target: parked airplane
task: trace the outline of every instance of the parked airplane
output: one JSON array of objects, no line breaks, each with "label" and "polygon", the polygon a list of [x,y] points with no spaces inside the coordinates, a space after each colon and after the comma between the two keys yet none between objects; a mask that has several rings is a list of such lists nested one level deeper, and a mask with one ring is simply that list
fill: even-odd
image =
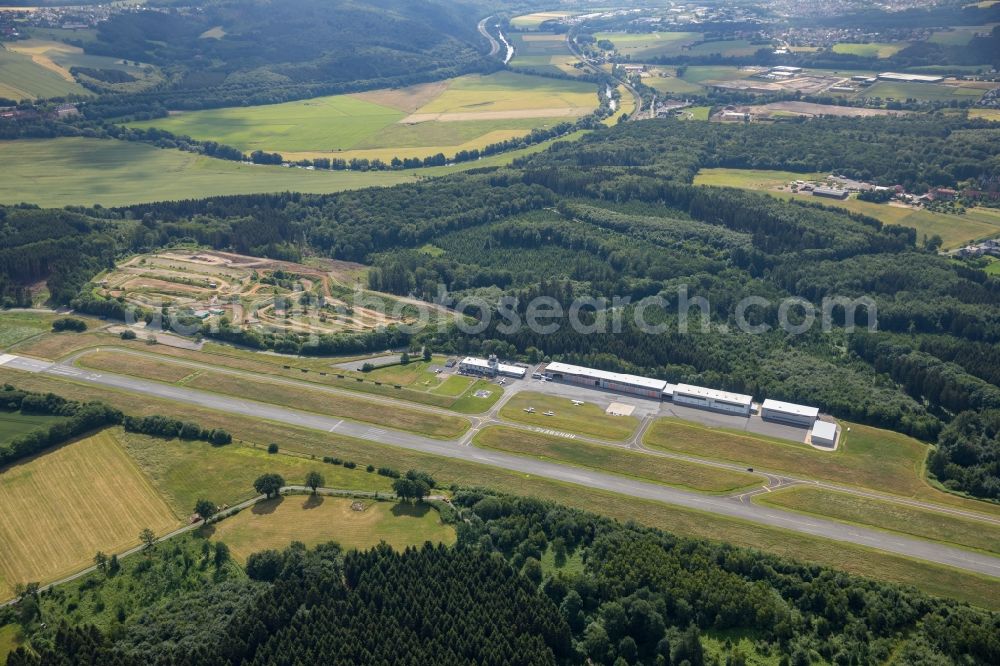
[{"label": "parked airplane", "polygon": [[573,400],[571,401],[574,406],[581,406],[586,403],[582,402],[584,401],[575,400]]},{"label": "parked airplane", "polygon": [[547,411],[543,413],[547,416],[552,416],[556,414],[552,411]]},{"label": "parked airplane", "polygon": [[535,411],[536,410],[532,407],[529,407],[522,410],[528,413],[534,413]]}]

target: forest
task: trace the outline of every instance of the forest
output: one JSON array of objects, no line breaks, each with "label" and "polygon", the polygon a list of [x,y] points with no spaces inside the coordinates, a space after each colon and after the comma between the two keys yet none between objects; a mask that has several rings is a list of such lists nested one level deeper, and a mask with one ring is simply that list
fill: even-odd
[{"label": "forest", "polygon": [[[757,192],[691,185],[699,168],[717,166],[836,172],[918,190],[932,185],[1000,187],[1000,136],[985,123],[957,118],[915,116],[895,119],[829,119],[773,125],[724,126],[672,121],[627,124],[599,131],[517,161],[511,168],[488,168],[397,187],[320,195],[284,194],[223,197],[105,209],[40,210],[26,207],[0,209],[7,248],[0,253],[0,274],[7,304],[25,302],[28,283],[47,277],[54,300],[100,316],[124,317],[124,303],[97,295],[88,278],[119,256],[183,242],[271,257],[320,255],[369,264],[370,288],[433,300],[442,286],[456,298],[478,296],[495,311],[503,297],[520,313],[532,296],[546,295],[565,307],[578,297],[628,299],[619,333],[577,333],[563,321],[554,334],[501,330],[496,316],[478,333],[424,331],[416,336],[393,328],[360,335],[322,336],[317,345],[295,333],[272,333],[227,326],[201,333],[256,348],[314,355],[361,352],[398,344],[430,344],[438,352],[496,353],[503,357],[549,358],[811,404],[835,416],[898,430],[932,443],[958,415],[1000,408],[1000,360],[992,349],[1000,340],[1000,282],[974,265],[938,255],[934,239],[917,239],[915,230],[813,203],[782,201]],[[998,440],[967,430],[952,431],[952,439],[974,437],[979,456],[957,455],[964,447],[942,446],[949,458],[930,470],[953,490],[996,499]],[[793,336],[780,329],[781,301],[800,298],[821,313],[827,298],[872,299],[872,306],[831,305],[826,332],[817,326]],[[681,291],[708,300],[709,325],[681,333],[677,313]],[[652,336],[633,323],[636,309],[651,298],[656,305],[646,313],[666,328]],[[747,323],[767,330],[761,334],[740,330],[736,307],[748,295],[769,301],[743,312]]]},{"label": "forest", "polygon": [[[123,606],[109,630],[65,621],[71,597],[62,590],[27,595],[35,655],[21,648],[9,657],[9,666],[44,664],[253,664],[278,663],[375,664],[689,664],[748,664],[761,659],[795,666],[818,662],[864,665],[894,661],[910,664],[996,664],[1000,658],[1000,615],[913,591],[733,546],[675,537],[662,531],[617,522],[540,500],[497,495],[481,490],[458,489],[451,506],[441,505],[442,518],[457,525],[458,543],[453,547],[426,545],[397,553],[384,544],[367,551],[344,551],[333,543],[310,550],[297,543],[282,551],[264,551],[249,557],[245,579],[232,575],[223,549],[221,559],[200,538],[179,538],[122,561],[120,571],[92,574],[82,595],[100,597],[103,587],[126,588],[148,597],[148,604]],[[199,578],[200,585],[163,585],[167,579]]]}]

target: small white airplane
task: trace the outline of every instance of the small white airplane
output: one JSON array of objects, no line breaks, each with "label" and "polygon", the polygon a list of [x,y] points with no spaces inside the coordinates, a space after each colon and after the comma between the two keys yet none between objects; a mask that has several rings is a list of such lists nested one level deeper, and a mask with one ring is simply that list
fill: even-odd
[{"label": "small white airplane", "polygon": [[507,382],[506,381],[505,379],[500,379],[498,382],[498,384],[503,385]]},{"label": "small white airplane", "polygon": [[526,407],[523,411],[527,413],[534,413],[535,411],[536,410],[532,407],[528,407],[527,409]]},{"label": "small white airplane", "polygon": [[549,416],[553,416],[556,414],[552,411],[546,411],[545,413],[544,411],[544,415]]},{"label": "small white airplane", "polygon": [[575,400],[573,400],[571,401],[574,406],[581,406],[586,403],[582,402],[584,401]]}]

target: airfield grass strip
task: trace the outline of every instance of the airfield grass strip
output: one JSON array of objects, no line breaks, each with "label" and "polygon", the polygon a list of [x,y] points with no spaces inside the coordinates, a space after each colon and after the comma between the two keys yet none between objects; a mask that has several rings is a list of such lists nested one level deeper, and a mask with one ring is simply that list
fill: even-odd
[{"label": "airfield grass strip", "polygon": [[761,483],[763,479],[754,475],[632,451],[622,448],[600,445],[502,426],[491,426],[477,433],[473,441],[476,446],[545,459],[632,477],[665,485],[682,487],[702,492],[725,493]]}]

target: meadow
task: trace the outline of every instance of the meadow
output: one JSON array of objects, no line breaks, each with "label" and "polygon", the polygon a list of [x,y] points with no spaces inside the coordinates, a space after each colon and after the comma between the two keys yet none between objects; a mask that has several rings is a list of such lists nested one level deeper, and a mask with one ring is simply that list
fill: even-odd
[{"label": "meadow", "polygon": [[324,477],[325,487],[348,490],[389,492],[391,485],[389,478],[366,472],[363,466],[352,470],[339,465],[326,464],[307,456],[267,453],[265,442],[258,445],[239,442],[216,448],[204,442],[157,438],[120,431],[115,431],[124,448],[180,519],[190,515],[197,500],[203,497],[220,504],[234,505],[257,495],[251,484],[261,474],[273,472],[282,475],[287,483],[302,485],[308,472],[319,471]]},{"label": "meadow", "polygon": [[[528,391],[516,393],[502,408],[499,414],[503,418],[520,423],[565,431],[612,441],[619,441],[627,439],[639,425],[639,420],[632,416],[611,416],[606,414],[604,409],[592,403],[574,406],[569,399]],[[552,411],[554,416],[544,416],[545,411]],[[535,413],[524,412],[528,408],[535,408]]]},{"label": "meadow", "polygon": [[51,581],[89,565],[96,550],[119,552],[138,543],[139,532],[146,527],[161,535],[180,524],[176,516],[118,442],[113,431],[106,430],[6,468],[0,475],[0,506],[4,507],[4,521],[0,522],[0,585],[0,598],[9,598],[15,584],[32,581]]},{"label": "meadow", "polygon": [[[251,508],[201,530],[213,539],[226,543],[237,562],[244,563],[250,554],[267,549],[283,549],[295,540],[310,546],[335,540],[345,549],[366,549],[383,541],[398,550],[421,545],[426,541],[451,545],[455,540],[455,529],[442,523],[438,513],[428,505],[305,495],[291,495],[261,502]],[[365,508],[361,511],[352,510],[352,502],[361,501]]]},{"label": "meadow", "polygon": [[869,43],[840,43],[836,44],[831,48],[834,53],[854,55],[867,58],[876,57],[881,59],[888,58],[910,45],[908,42],[898,42],[886,43],[873,42]]},{"label": "meadow", "polygon": [[694,184],[760,190],[781,198],[793,198],[844,209],[873,217],[887,224],[898,224],[916,229],[919,240],[925,236],[940,235],[945,249],[959,247],[973,240],[1000,235],[1000,210],[987,208],[967,208],[963,214],[940,213],[914,207],[871,203],[852,198],[844,200],[821,200],[806,194],[794,194],[788,190],[778,190],[774,188],[788,185],[793,180],[822,179],[825,174],[807,174],[772,170],[714,168],[700,170],[694,180]]},{"label": "meadow", "polygon": [[155,127],[199,139],[219,141],[250,153],[254,150],[279,152],[289,160],[322,157],[380,159],[388,162],[394,157],[425,157],[440,153],[450,156],[461,150],[481,149],[492,143],[527,135],[533,128],[546,128],[590,112],[597,107],[596,88],[591,84],[551,79],[509,72],[486,75],[469,75],[433,84],[424,84],[393,91],[381,90],[349,95],[338,95],[272,105],[215,109],[174,114],[169,117],[133,124],[141,128]]},{"label": "meadow", "polygon": [[378,186],[389,186],[469,169],[508,164],[512,159],[546,149],[551,142],[537,144],[528,148],[457,165],[401,171],[312,171],[271,166],[252,166],[174,150],[161,149],[141,143],[73,137],[33,140],[0,141],[0,162],[5,166],[5,177],[0,180],[0,204],[32,203],[45,207],[99,204],[109,207],[159,201],[202,198],[213,196],[289,191],[308,193],[327,193]]},{"label": "meadow", "polygon": [[834,519],[848,523],[868,525],[882,529],[995,553],[1000,552],[1000,525],[971,520],[960,516],[943,516],[939,513],[882,500],[811,487],[795,487],[755,497],[754,501],[766,505]]},{"label": "meadow", "polygon": [[760,477],[746,473],[631,451],[621,447],[594,444],[541,433],[500,426],[490,426],[479,432],[472,441],[476,446],[618,474],[656,483],[710,493],[726,493],[760,483]]},{"label": "meadow", "polygon": [[56,316],[38,313],[30,313],[14,311],[3,312],[3,321],[0,327],[0,350],[6,349],[13,345],[28,339],[45,333],[51,330],[51,322]]},{"label": "meadow", "polygon": [[282,451],[294,452],[306,457],[332,455],[355,460],[360,464],[389,465],[401,470],[413,468],[429,471],[440,483],[490,487],[517,495],[532,495],[621,520],[631,520],[680,535],[724,541],[798,559],[834,567],[860,575],[915,586],[928,593],[964,600],[986,607],[1000,610],[1000,581],[920,561],[738,520],[600,491],[577,485],[561,483],[459,460],[441,458],[425,454],[264,421],[254,421],[213,411],[151,398],[139,405],[127,394],[69,382],[50,376],[21,373],[0,366],[0,381],[9,382],[30,390],[51,391],[77,399],[102,399],[133,414],[166,414],[197,421],[205,427],[225,427],[237,438],[256,443],[280,442]]}]

